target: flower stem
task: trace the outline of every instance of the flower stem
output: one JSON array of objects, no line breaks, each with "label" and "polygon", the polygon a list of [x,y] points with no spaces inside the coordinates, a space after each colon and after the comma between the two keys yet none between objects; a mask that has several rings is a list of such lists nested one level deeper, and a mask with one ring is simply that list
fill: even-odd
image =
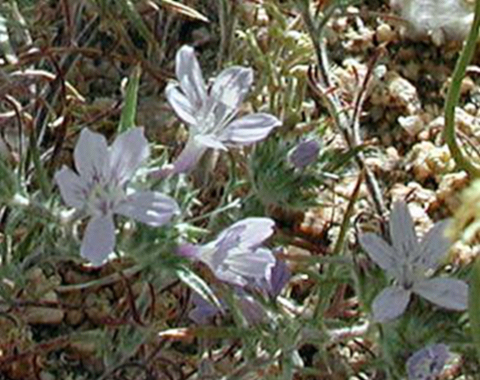
[{"label": "flower stem", "polygon": [[478,293],[480,289],[480,258],[477,258],[474,265],[472,269],[471,280],[469,290],[469,309],[468,309],[471,328],[471,333],[474,344],[477,351],[477,357],[480,362],[480,300],[478,296]]},{"label": "flower stem", "polygon": [[462,51],[457,61],[448,92],[445,104],[445,116],[444,137],[451,154],[457,166],[461,169],[465,170],[470,176],[475,177],[480,176],[480,168],[472,163],[463,153],[455,138],[455,109],[458,103],[460,96],[461,85],[466,69],[474,54],[478,37],[480,24],[480,0],[476,0],[475,5],[475,13],[473,22],[468,36]]}]

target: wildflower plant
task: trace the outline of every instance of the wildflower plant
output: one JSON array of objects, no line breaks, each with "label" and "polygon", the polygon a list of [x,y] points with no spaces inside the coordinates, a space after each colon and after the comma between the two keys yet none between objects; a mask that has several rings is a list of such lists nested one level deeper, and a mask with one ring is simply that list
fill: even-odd
[{"label": "wildflower plant", "polygon": [[[63,2],[25,0],[0,3],[0,292],[0,378],[133,379],[240,378],[302,380],[324,377],[341,378],[430,379],[478,374],[480,366],[473,350],[480,347],[480,261],[476,262],[469,285],[448,276],[466,277],[471,268],[456,257],[455,264],[441,268],[450,245],[443,233],[449,222],[439,222],[419,241],[405,203],[395,203],[391,214],[390,239],[364,232],[358,239],[368,257],[352,258],[352,222],[358,214],[357,201],[367,204],[364,190],[369,191],[377,215],[383,215],[383,203],[397,185],[395,176],[374,180],[384,161],[364,160],[370,154],[361,138],[385,131],[363,127],[373,118],[382,127],[397,119],[395,114],[385,118],[376,66],[385,66],[387,83],[392,66],[387,53],[378,60],[375,45],[387,42],[397,50],[403,38],[390,28],[390,18],[365,17],[365,11],[349,15],[348,0],[313,2],[304,0],[278,1],[162,1],[162,5],[122,0],[105,7],[92,0],[65,10]],[[450,233],[474,252],[479,224],[475,205],[479,185],[474,183]],[[197,176],[169,175],[192,171],[204,154],[228,150],[228,166],[223,160],[209,182]],[[163,116],[168,108],[184,123],[189,136],[184,149],[169,165],[160,145],[173,145],[179,123]],[[375,324],[358,302],[376,291],[377,280],[363,264],[370,258],[385,272],[389,282],[370,305]],[[414,95],[428,117],[433,108],[423,102],[424,90]],[[390,148],[388,166],[400,170],[394,149]],[[355,82],[347,83],[343,67],[354,67]],[[428,99],[442,86],[433,76]],[[375,150],[399,136],[376,139]],[[358,6],[373,8],[384,2],[362,2]],[[402,144],[402,154],[417,137],[413,136]],[[452,58],[442,61],[442,70],[449,70]],[[469,314],[449,312],[466,309],[469,288]],[[437,177],[427,185],[433,188],[445,177]],[[62,165],[69,157],[73,146],[73,165]],[[410,46],[408,55],[414,57],[418,45]],[[216,68],[211,80],[204,72]],[[440,197],[429,200],[442,207]],[[414,75],[405,80],[415,86]],[[165,88],[165,100],[157,94]],[[71,260],[79,252],[83,260]]]},{"label": "wildflower plant", "polygon": [[222,71],[215,79],[210,89],[206,86],[199,64],[192,47],[185,45],[176,53],[176,74],[178,82],[172,82],[167,85],[166,92],[167,99],[179,118],[189,126],[189,138],[183,151],[170,168],[161,173],[172,173],[187,172],[193,168],[207,149],[227,150],[228,147],[249,145],[263,139],[275,128],[282,124],[275,116],[265,113],[256,113],[236,118],[241,105],[253,82],[253,71],[249,68],[238,66],[232,66]]},{"label": "wildflower plant", "polygon": [[365,233],[360,235],[360,244],[372,260],[394,279],[394,284],[386,288],[375,298],[372,305],[373,317],[377,322],[387,322],[400,316],[406,310],[412,294],[416,294],[441,307],[459,311],[466,310],[468,297],[468,285],[462,280],[440,277],[429,277],[429,274],[438,268],[442,262],[450,246],[450,241],[445,236],[445,229],[450,221],[446,220],[437,222],[419,243],[415,233],[413,221],[407,207],[404,202],[398,202],[393,206],[389,226],[390,236],[392,241],[391,245],[374,233]]},{"label": "wildflower plant", "polygon": [[319,196],[318,189],[336,179],[341,172],[345,169],[355,153],[351,151],[336,151],[327,147],[322,149],[319,139],[312,138],[301,141],[289,140],[273,136],[260,145],[256,146],[249,158],[249,176],[252,187],[249,202],[249,207],[257,212],[272,208],[288,212],[303,211],[310,207],[317,205]]},{"label": "wildflower plant", "polygon": [[74,157],[77,173],[65,166],[55,174],[55,180],[59,187],[63,199],[67,205],[81,211],[85,212],[90,218],[83,236],[80,252],[82,256],[97,266],[101,264],[113,250],[115,245],[115,236],[114,213],[132,218],[151,226],[158,227],[168,222],[179,210],[177,203],[170,197],[154,191],[129,191],[126,186],[139,167],[149,157],[149,150],[148,143],[144,136],[142,128],[133,128],[119,135],[109,148],[105,137],[86,128],[81,133],[74,152]]},{"label": "wildflower plant", "polygon": [[280,139],[272,138],[256,148],[249,158],[249,173],[252,185],[252,191],[251,206],[253,209],[254,203],[260,203],[260,205],[267,208],[272,207],[278,207],[284,210],[302,210],[315,204],[315,190],[322,184],[322,179],[311,170],[299,170],[291,160],[291,155],[295,150],[293,144]]}]

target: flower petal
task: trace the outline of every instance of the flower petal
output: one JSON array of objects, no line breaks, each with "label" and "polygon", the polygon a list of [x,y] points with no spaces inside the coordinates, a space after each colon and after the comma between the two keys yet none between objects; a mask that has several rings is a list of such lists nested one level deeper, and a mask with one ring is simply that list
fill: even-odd
[{"label": "flower petal", "polygon": [[84,128],[81,133],[74,150],[74,157],[76,169],[82,178],[87,182],[94,180],[107,180],[109,167],[109,155],[107,143],[105,137],[101,134],[90,131],[88,128]]},{"label": "flower petal", "polygon": [[249,91],[253,81],[253,69],[239,66],[232,66],[222,71],[215,80],[210,93],[214,100],[223,104],[231,111],[237,110],[248,92]]},{"label": "flower petal", "polygon": [[92,218],[88,223],[84,234],[81,246],[81,256],[89,260],[93,265],[100,265],[114,249],[115,243],[115,229],[112,215],[108,214]]},{"label": "flower petal", "polygon": [[61,170],[57,171],[54,178],[56,183],[59,187],[61,195],[63,199],[68,206],[80,209],[84,207],[86,200],[88,196],[88,184],[80,177],[70,169],[65,166],[63,166]]},{"label": "flower petal", "polygon": [[180,83],[182,89],[187,98],[194,109],[200,108],[207,96],[205,84],[202,74],[201,69],[192,47],[185,45],[179,49],[176,55],[176,76]]},{"label": "flower petal", "polygon": [[174,162],[173,165],[172,173],[181,173],[188,172],[194,168],[201,158],[207,149],[207,147],[200,145],[196,142],[195,136],[190,136],[184,148],[178,157]]},{"label": "flower petal", "polygon": [[258,248],[255,250],[249,250],[242,253],[228,255],[225,261],[232,271],[244,277],[259,279],[266,278],[270,273],[271,269],[275,264],[276,260],[271,251],[266,248]]},{"label": "flower petal", "polygon": [[398,269],[398,265],[396,255],[396,253],[393,248],[377,235],[373,233],[364,233],[359,236],[359,242],[363,249],[374,262],[378,265],[385,271],[392,276],[397,277]]},{"label": "flower petal", "polygon": [[234,230],[239,242],[237,244],[248,248],[255,247],[261,244],[274,233],[275,222],[271,219],[262,217],[249,217],[235,223],[220,233],[216,240],[217,244],[227,237],[231,235]]},{"label": "flower petal", "polygon": [[402,261],[412,263],[418,259],[419,251],[419,243],[414,228],[414,224],[407,206],[405,202],[396,202],[393,207],[390,218],[390,234],[392,241],[393,247],[401,257],[399,259]]},{"label": "flower petal", "polygon": [[468,306],[468,285],[463,281],[455,279],[445,278],[434,278],[414,283],[413,292],[421,296],[431,302],[437,305],[448,309],[459,310],[466,310]]},{"label": "flower petal", "polygon": [[133,128],[117,136],[110,149],[110,167],[112,179],[116,181],[116,184],[121,186],[128,181],[139,167],[143,161],[147,159],[150,153],[147,139],[145,138],[143,128]]},{"label": "flower petal", "polygon": [[267,282],[268,286],[268,292],[272,298],[276,298],[280,294],[282,290],[289,281],[291,277],[291,272],[287,264],[283,261],[277,259],[275,265],[271,268],[270,275]]},{"label": "flower petal", "polygon": [[384,289],[374,300],[372,305],[373,317],[375,321],[383,323],[394,319],[400,316],[406,309],[410,299],[411,292],[401,287],[396,286],[392,286]]},{"label": "flower petal", "polygon": [[195,114],[196,110],[188,98],[183,94],[180,91],[177,84],[169,83],[165,89],[167,99],[170,105],[179,118],[186,123],[190,125],[197,125],[197,120]]},{"label": "flower petal", "polygon": [[210,134],[199,134],[195,136],[194,137],[195,141],[197,145],[203,146],[207,148],[217,149],[226,151],[227,147],[217,138],[214,135]]},{"label": "flower petal", "polygon": [[445,236],[445,230],[451,221],[448,220],[442,220],[444,221],[437,222],[425,235],[421,241],[419,254],[423,264],[426,269],[436,269],[436,268],[447,253],[451,245],[451,241]]},{"label": "flower petal", "polygon": [[129,195],[126,200],[119,205],[115,210],[116,213],[135,219],[151,226],[160,226],[168,222],[173,216],[175,214],[179,212],[179,208],[174,199],[160,193],[152,191],[138,191]]},{"label": "flower petal", "polygon": [[241,253],[232,254],[228,254],[224,262],[214,271],[217,277],[222,280],[238,285],[243,286],[247,283],[246,279],[262,280],[267,277],[271,269],[275,264],[275,258],[269,249],[259,248],[254,251],[250,250],[246,250]]},{"label": "flower petal", "polygon": [[250,114],[235,120],[227,125],[225,129],[220,134],[220,140],[226,143],[238,145],[247,145],[262,140],[269,134],[272,129],[281,125],[281,123],[275,116],[264,113],[257,113],[255,114]]}]

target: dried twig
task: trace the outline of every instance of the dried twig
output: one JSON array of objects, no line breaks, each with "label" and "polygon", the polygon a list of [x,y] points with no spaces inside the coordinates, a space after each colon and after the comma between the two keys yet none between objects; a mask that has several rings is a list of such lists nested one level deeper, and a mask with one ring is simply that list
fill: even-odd
[{"label": "dried twig", "polygon": [[[312,40],[317,58],[318,66],[320,74],[320,81],[316,81],[317,93],[321,96],[334,120],[337,127],[342,134],[349,148],[352,149],[360,145],[360,138],[358,133],[354,133],[354,127],[358,124],[361,108],[365,99],[366,89],[372,75],[374,65],[380,54],[380,49],[373,58],[364,81],[356,100],[353,112],[349,115],[342,104],[340,99],[330,77],[330,66],[326,49],[322,36],[322,28],[326,24],[324,19],[317,27],[308,8],[308,1],[306,7],[303,2],[299,2],[300,8],[305,25]],[[363,154],[359,151],[356,155],[356,162],[360,169],[364,170],[367,187],[374,202],[376,210],[379,215],[386,215],[386,210],[380,188],[374,174],[365,164]]]}]

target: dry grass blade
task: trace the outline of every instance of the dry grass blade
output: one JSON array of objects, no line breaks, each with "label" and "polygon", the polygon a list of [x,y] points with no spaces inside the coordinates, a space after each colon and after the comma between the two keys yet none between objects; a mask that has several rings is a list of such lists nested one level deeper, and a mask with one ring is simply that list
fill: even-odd
[{"label": "dry grass blade", "polygon": [[188,17],[192,19],[201,21],[209,23],[210,22],[208,18],[198,11],[188,6],[176,1],[172,0],[161,0],[161,4],[166,8],[174,12]]}]

